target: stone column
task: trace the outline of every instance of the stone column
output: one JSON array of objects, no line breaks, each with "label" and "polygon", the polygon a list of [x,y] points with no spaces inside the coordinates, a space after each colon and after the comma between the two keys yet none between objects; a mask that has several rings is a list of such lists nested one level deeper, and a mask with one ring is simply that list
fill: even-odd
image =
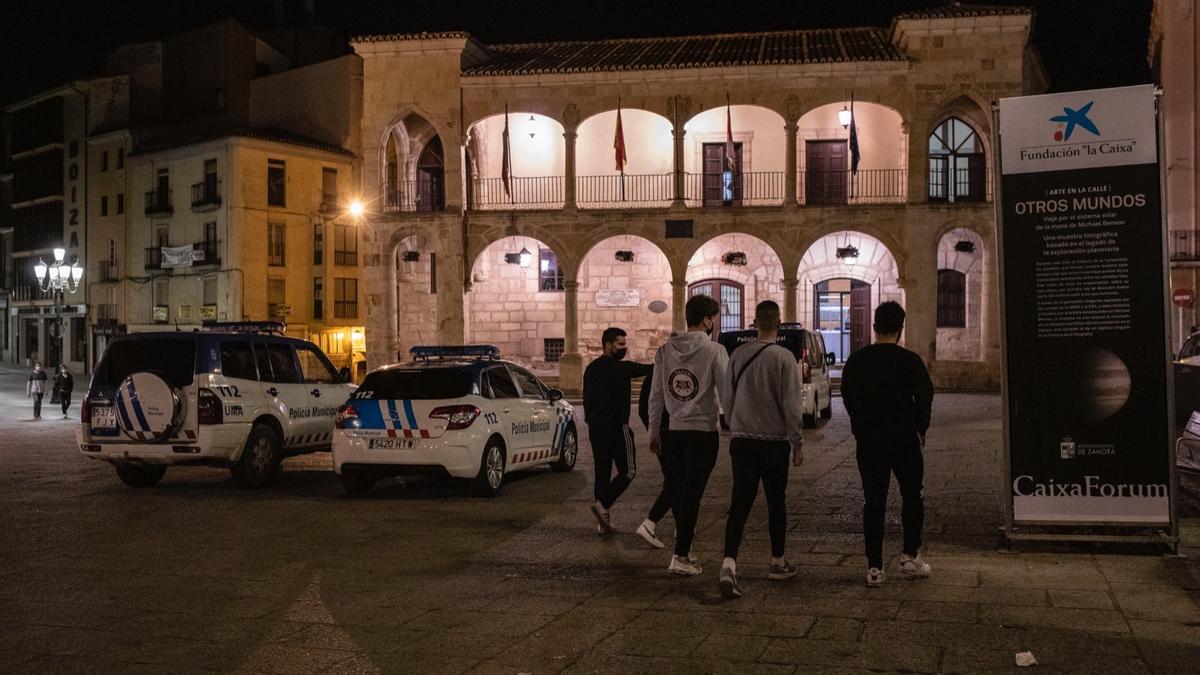
[{"label": "stone column", "polygon": [[458,219],[446,219],[438,227],[437,241],[439,245],[437,261],[437,274],[438,284],[436,304],[437,336],[438,344],[454,345],[464,343],[465,335],[465,306],[466,276],[469,272],[464,269],[464,246],[461,223]]},{"label": "stone column", "polygon": [[371,241],[379,255],[379,265],[364,265],[362,282],[366,289],[379,289],[379,293],[367,293],[365,325],[366,358],[368,369],[397,361],[396,351],[398,335],[397,324],[397,276],[395,260],[396,247],[388,240],[381,245],[377,241],[382,238],[382,233],[374,232]]},{"label": "stone column", "polygon": [[569,127],[562,133],[565,140],[565,157],[564,193],[565,209],[576,209],[576,144],[577,132],[575,127]]},{"label": "stone column", "polygon": [[936,287],[936,264],[921,259],[909,261],[908,266],[912,271],[898,281],[905,291],[906,319],[903,339],[906,346],[920,356],[932,370],[936,356],[936,312],[937,306]]},{"label": "stone column", "polygon": [[[790,120],[785,124],[786,142],[785,171],[785,188],[784,205],[789,206],[797,205],[797,142],[798,126],[796,122]],[[792,303],[794,309],[794,299]]]},{"label": "stone column", "polygon": [[673,206],[684,206],[686,178],[684,171],[684,138],[686,133],[678,123],[673,130],[674,158],[674,170],[675,174],[674,187],[674,201]]},{"label": "stone column", "polygon": [[686,279],[673,278],[671,283],[672,287],[672,330],[679,333],[686,332],[686,327],[685,312],[687,284]]},{"label": "stone column", "polygon": [[564,351],[560,358],[559,365],[559,378],[560,388],[567,392],[576,393],[582,390],[582,355],[579,350],[578,327],[578,306],[577,299],[579,283],[575,280],[564,280],[564,304],[565,308],[564,331]]},{"label": "stone column", "polygon": [[793,323],[797,322],[797,294],[799,283],[797,278],[785,278],[781,280],[784,294],[783,322],[788,323]]}]

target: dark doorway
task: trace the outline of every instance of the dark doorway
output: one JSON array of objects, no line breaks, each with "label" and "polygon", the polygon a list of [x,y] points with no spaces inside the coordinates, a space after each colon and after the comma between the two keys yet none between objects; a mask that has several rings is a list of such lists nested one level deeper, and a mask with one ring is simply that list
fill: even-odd
[{"label": "dark doorway", "polygon": [[736,282],[722,279],[711,279],[690,284],[688,291],[688,297],[703,294],[717,299],[720,304],[721,312],[719,319],[719,324],[712,337],[716,339],[721,332],[742,330],[745,326],[744,319],[744,286]]},{"label": "dark doorway", "polygon": [[847,143],[841,139],[829,141],[806,141],[805,199],[807,204],[844,204],[847,200]]},{"label": "dark doorway", "polygon": [[738,204],[742,199],[742,143],[734,143],[733,171],[729,171],[727,148],[726,143],[704,143],[703,148],[703,205],[714,206]]},{"label": "dark doorway", "polygon": [[814,285],[814,308],[813,327],[824,336],[827,351],[834,353],[837,362],[844,362],[850,353],[870,343],[871,327],[871,285],[862,281],[843,278],[824,281]]},{"label": "dark doorway", "polygon": [[46,347],[45,357],[42,361],[45,368],[50,369],[56,369],[63,361],[63,348],[65,325],[55,318],[48,318],[43,320],[46,337],[45,343]]},{"label": "dark doorway", "polygon": [[435,136],[426,145],[418,159],[417,172],[417,196],[416,211],[444,211],[444,165],[443,150],[440,138]]}]

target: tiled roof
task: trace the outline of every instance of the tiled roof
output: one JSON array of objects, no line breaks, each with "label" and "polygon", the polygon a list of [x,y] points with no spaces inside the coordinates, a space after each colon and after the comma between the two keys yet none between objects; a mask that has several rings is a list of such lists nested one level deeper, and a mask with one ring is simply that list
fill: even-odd
[{"label": "tiled roof", "polygon": [[929,19],[962,18],[1002,15],[1016,15],[1031,14],[1033,10],[1029,6],[1009,5],[997,5],[965,4],[956,2],[949,5],[941,7],[904,13],[896,16],[895,21],[907,19]]},{"label": "tiled roof", "polygon": [[365,43],[397,41],[443,39],[458,39],[471,37],[468,33],[460,31],[447,31],[441,32],[399,33],[355,36],[350,39],[350,43]]},{"label": "tiled roof", "polygon": [[491,58],[464,69],[463,74],[469,76],[645,70],[754,65],[796,64],[860,61],[901,61],[905,60],[882,28],[853,28],[655,38],[619,39],[587,41],[491,45],[485,47]]}]

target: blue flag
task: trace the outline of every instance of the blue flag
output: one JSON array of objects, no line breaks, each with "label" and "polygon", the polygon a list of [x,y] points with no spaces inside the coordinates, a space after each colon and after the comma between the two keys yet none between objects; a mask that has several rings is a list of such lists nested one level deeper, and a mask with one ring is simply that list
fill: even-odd
[{"label": "blue flag", "polygon": [[853,94],[851,98],[850,111],[849,140],[849,147],[851,158],[851,169],[852,175],[856,175],[857,170],[860,159],[860,152],[857,129],[854,114]]}]

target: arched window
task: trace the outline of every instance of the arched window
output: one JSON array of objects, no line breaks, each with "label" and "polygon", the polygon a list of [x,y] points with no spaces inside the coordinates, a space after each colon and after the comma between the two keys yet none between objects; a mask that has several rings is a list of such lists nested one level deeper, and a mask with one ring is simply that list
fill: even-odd
[{"label": "arched window", "polygon": [[940,124],[929,137],[929,200],[934,201],[958,202],[963,201],[984,201],[986,197],[986,165],[982,143],[973,129],[959,118],[951,117]]},{"label": "arched window", "polygon": [[416,211],[443,211],[445,202],[444,191],[444,169],[443,148],[439,137],[435,136],[426,144],[418,159],[417,168],[417,196]]},{"label": "arched window", "polygon": [[966,328],[966,274],[952,269],[940,269],[938,273],[937,300],[937,328]]}]

